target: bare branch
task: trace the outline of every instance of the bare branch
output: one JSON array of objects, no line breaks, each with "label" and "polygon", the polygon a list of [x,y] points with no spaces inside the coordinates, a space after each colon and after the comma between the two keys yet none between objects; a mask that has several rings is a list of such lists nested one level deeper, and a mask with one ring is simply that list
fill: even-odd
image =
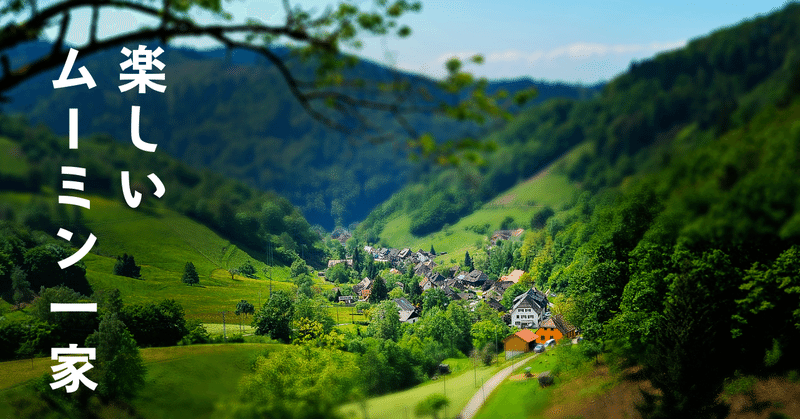
[{"label": "bare branch", "polygon": [[97,34],[99,15],[99,6],[95,5],[92,8],[92,12],[90,28],[90,37],[89,44],[94,44],[97,40]]},{"label": "bare branch", "polygon": [[69,12],[65,12],[60,24],[59,33],[51,51],[51,55],[61,50],[63,46],[64,39],[69,25],[70,17]]}]

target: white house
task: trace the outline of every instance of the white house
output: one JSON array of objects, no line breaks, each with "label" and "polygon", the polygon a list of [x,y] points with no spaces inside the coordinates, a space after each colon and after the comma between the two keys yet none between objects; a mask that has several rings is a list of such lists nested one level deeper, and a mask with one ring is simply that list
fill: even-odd
[{"label": "white house", "polygon": [[523,329],[527,328],[535,330],[539,328],[540,323],[543,319],[544,315],[547,310],[548,302],[546,296],[533,287],[526,292],[516,297],[513,301],[513,305],[510,311],[511,317],[511,321],[510,326],[515,326]]}]

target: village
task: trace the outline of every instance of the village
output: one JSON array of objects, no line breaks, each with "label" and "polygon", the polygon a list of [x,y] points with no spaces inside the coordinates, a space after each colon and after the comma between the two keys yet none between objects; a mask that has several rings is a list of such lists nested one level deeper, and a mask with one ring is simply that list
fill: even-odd
[{"label": "village", "polygon": [[[401,275],[405,272],[413,273],[413,278],[418,279],[419,292],[424,293],[436,290],[452,301],[460,301],[473,312],[480,302],[495,310],[512,332],[501,339],[506,360],[531,351],[540,352],[566,338],[576,344],[580,339],[578,329],[567,321],[562,314],[552,314],[553,303],[548,300],[556,295],[540,290],[534,284],[519,293],[520,287],[515,287],[516,292],[507,308],[502,302],[507,291],[519,283],[526,271],[515,269],[493,281],[483,271],[467,266],[456,265],[446,269],[437,269],[436,257],[445,255],[446,253],[437,254],[421,249],[414,251],[410,248],[399,249],[366,245],[361,250],[376,263],[387,267],[390,274]],[[405,295],[413,293],[405,283],[399,281],[389,284],[387,280],[385,285],[388,290],[398,289],[403,292],[394,292],[395,298],[388,298],[396,304],[401,323],[413,324],[420,320],[422,304],[413,304]],[[364,277],[350,287],[335,287],[336,302],[347,305],[377,301],[370,298],[376,285],[375,278]],[[489,251],[501,241],[518,241],[524,233],[523,229],[495,231],[491,236]],[[340,264],[352,268],[354,263],[352,258],[328,260],[328,269]],[[325,271],[318,274],[324,278]]]}]

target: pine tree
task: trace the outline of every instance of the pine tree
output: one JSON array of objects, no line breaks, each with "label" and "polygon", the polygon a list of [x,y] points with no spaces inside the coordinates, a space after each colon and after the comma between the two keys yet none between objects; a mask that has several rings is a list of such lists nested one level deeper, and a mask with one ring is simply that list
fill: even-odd
[{"label": "pine tree", "polygon": [[373,304],[387,299],[388,295],[388,291],[385,282],[381,277],[377,277],[374,281],[370,294],[369,298],[369,302]]},{"label": "pine tree", "polygon": [[183,282],[191,286],[195,284],[199,283],[199,277],[196,271],[195,267],[191,262],[187,262],[185,266],[184,273],[182,279]]},{"label": "pine tree", "polygon": [[433,255],[436,255],[436,253],[434,249],[434,247],[435,246],[431,245],[430,253]]},{"label": "pine tree", "polygon": [[473,269],[473,263],[468,251],[465,254],[464,264],[464,268],[469,271],[472,271]]}]

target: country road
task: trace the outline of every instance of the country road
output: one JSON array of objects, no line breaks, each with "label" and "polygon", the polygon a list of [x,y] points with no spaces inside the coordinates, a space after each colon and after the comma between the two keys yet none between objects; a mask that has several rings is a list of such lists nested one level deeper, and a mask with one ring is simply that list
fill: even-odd
[{"label": "country road", "polygon": [[532,358],[539,355],[535,353],[525,357],[521,357],[515,361],[512,365],[503,369],[486,381],[470,400],[461,412],[459,418],[462,419],[472,419],[495,388],[507,378],[513,371],[517,367]]}]

